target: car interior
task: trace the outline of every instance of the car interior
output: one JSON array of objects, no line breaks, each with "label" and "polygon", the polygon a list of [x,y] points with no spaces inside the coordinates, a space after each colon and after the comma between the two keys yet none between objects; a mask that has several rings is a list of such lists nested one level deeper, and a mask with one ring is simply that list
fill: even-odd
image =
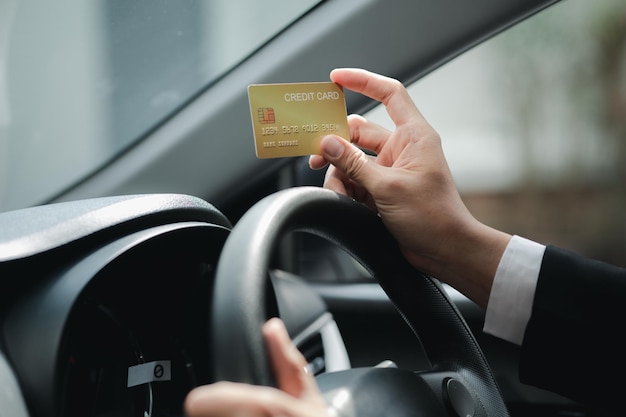
[{"label": "car interior", "polygon": [[[576,402],[518,382],[519,347],[482,332],[484,311],[456,290],[409,267],[377,215],[355,201],[322,188],[324,172],[310,170],[307,157],[257,159],[246,87],[253,84],[327,81],[330,70],[340,67],[364,68],[416,86],[490,40],[548,12],[555,15],[572,0],[459,1],[403,0],[325,0],[291,5],[275,1],[236,6],[214,2],[161,0],[133,5],[120,1],[37,6],[10,0],[0,5],[0,384],[0,415],[9,417],[98,416],[182,416],[185,396],[194,387],[222,380],[274,385],[259,327],[270,317],[279,316],[308,362],[327,401],[344,416],[603,416]],[[374,116],[385,111],[370,99],[345,90],[347,112]],[[479,211],[487,192],[467,197]],[[453,104],[456,95],[441,85],[442,100]],[[87,146],[91,135],[104,142]],[[49,103],[37,98],[54,95]]]}]

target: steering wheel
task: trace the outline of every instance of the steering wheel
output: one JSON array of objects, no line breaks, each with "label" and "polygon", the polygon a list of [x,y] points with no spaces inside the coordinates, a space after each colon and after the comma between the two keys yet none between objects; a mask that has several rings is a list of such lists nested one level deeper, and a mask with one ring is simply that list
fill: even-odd
[{"label": "steering wheel", "polygon": [[[372,273],[421,343],[432,366],[427,370],[413,371],[394,368],[357,368],[318,376],[317,381],[325,397],[333,406],[340,407],[339,414],[350,416],[383,415],[476,416],[509,416],[508,411],[492,372],[476,340],[459,312],[438,281],[415,270],[402,256],[395,241],[376,214],[363,205],[329,190],[316,187],[297,187],[275,193],[258,202],[235,225],[222,251],[216,272],[212,313],[212,338],[214,345],[214,368],[216,379],[265,385],[274,385],[260,328],[268,317],[269,270],[272,254],[281,237],[291,231],[306,231],[325,238],[343,248]],[[338,393],[343,396],[341,405],[336,402]]]}]

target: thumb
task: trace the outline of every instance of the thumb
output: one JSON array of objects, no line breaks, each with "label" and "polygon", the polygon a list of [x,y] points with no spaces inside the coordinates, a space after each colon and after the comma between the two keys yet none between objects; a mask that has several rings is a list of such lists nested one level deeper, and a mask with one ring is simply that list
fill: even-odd
[{"label": "thumb", "polygon": [[370,182],[377,174],[377,165],[370,163],[370,158],[361,150],[347,141],[335,135],[329,135],[324,137],[320,143],[320,151],[325,160],[333,165],[337,169],[350,179],[360,184],[367,189]]}]

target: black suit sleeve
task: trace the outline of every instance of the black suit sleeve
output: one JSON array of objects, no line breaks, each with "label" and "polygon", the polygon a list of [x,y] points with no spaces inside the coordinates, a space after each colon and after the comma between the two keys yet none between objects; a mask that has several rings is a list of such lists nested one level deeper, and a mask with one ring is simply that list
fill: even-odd
[{"label": "black suit sleeve", "polygon": [[591,406],[617,411],[623,416],[626,411],[623,397],[626,393],[626,343],[623,338],[626,333],[626,270],[601,262],[590,260],[553,246],[548,246],[543,259],[534,300],[531,318],[528,324],[522,345],[520,365],[520,379],[524,382],[561,394]]}]

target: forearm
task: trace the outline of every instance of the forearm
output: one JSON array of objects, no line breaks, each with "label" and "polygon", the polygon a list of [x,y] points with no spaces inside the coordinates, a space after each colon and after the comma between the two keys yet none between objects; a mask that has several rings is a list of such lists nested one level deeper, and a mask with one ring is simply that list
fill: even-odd
[{"label": "forearm", "polygon": [[461,292],[484,309],[487,307],[495,274],[503,254],[512,236],[482,224],[478,223],[471,226],[471,230],[461,236],[455,247],[453,258],[449,261],[450,267],[445,275],[439,278]]},{"label": "forearm", "polygon": [[446,249],[439,252],[437,256],[425,256],[417,253],[407,248],[403,248],[403,252],[408,261],[416,268],[452,286],[483,308],[487,307],[493,281],[498,265],[511,236],[482,224],[472,219],[455,227],[453,238],[440,245]]}]

